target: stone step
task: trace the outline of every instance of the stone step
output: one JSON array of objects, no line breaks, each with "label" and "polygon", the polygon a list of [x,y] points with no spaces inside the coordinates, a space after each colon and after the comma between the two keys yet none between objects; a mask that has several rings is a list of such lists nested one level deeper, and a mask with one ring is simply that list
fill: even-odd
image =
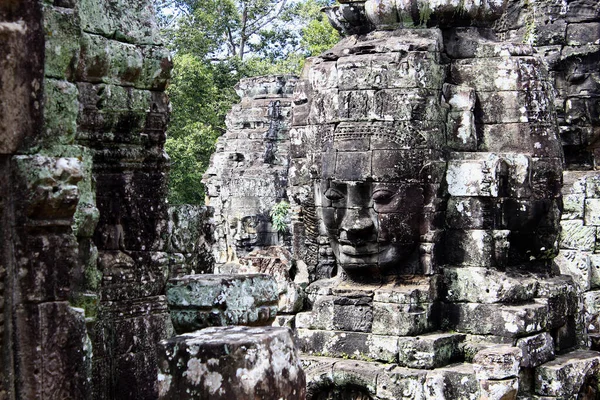
[{"label": "stone step", "polygon": [[578,398],[579,394],[584,392],[598,390],[597,385],[598,377],[600,373],[600,352],[588,350],[578,350],[555,357],[556,359],[537,367],[535,371],[535,394],[542,396],[549,396],[561,399],[571,399]]},{"label": "stone step", "polygon": [[306,374],[308,398],[368,398],[380,400],[460,400],[493,399],[516,399],[519,381],[516,377],[499,380],[478,380],[473,364],[460,363],[430,370],[406,368],[391,364],[313,356],[302,356],[302,365]]}]

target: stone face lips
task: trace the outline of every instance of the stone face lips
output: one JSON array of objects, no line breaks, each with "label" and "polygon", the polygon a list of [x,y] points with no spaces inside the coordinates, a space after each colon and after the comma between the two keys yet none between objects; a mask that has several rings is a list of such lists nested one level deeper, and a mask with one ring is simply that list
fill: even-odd
[{"label": "stone face lips", "polygon": [[211,326],[240,325],[266,325],[273,321],[277,313],[278,293],[277,283],[274,278],[266,275],[256,274],[252,275],[190,275],[170,280],[167,286],[167,297],[171,312],[172,321],[177,332],[184,333]]},{"label": "stone face lips", "polygon": [[288,328],[262,327],[213,327],[160,342],[159,357],[159,399],[164,400],[203,399],[226,400],[232,399],[289,400],[301,400],[306,398],[306,380]]}]

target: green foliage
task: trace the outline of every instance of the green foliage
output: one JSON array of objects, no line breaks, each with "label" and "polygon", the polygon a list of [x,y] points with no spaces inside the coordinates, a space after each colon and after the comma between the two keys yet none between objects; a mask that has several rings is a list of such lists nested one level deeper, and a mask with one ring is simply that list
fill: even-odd
[{"label": "green foliage", "polygon": [[204,204],[204,187],[201,182],[203,174],[209,164],[209,160],[214,148],[218,134],[215,130],[200,123],[193,123],[188,125],[180,132],[180,137],[169,137],[165,144],[165,148],[171,159],[169,202],[173,204]]},{"label": "green foliage", "polygon": [[270,215],[272,224],[276,231],[282,233],[287,231],[289,216],[290,207],[289,203],[285,201],[281,201],[272,207],[270,211]]}]

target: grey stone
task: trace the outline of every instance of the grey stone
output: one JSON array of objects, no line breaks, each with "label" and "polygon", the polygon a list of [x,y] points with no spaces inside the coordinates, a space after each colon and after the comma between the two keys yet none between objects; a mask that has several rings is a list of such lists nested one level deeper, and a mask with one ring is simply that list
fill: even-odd
[{"label": "grey stone", "polygon": [[409,336],[418,335],[435,329],[435,316],[437,311],[435,303],[407,304],[397,304],[373,302],[373,319],[372,330],[373,334],[404,336]]},{"label": "grey stone", "polygon": [[592,251],[596,238],[596,230],[594,226],[586,226],[582,220],[567,220],[561,222],[562,231],[560,236],[561,240],[561,247],[568,249],[587,251]]},{"label": "grey stone", "polygon": [[297,335],[299,346],[302,352],[309,355],[322,355],[330,357],[349,358],[360,360],[377,360],[385,362],[397,362],[398,356],[398,338],[394,336],[384,335],[378,335],[359,332],[349,332],[318,330],[312,330],[297,328]]},{"label": "grey stone", "polygon": [[188,399],[195,398],[232,399],[258,399],[304,399],[306,394],[306,379],[289,330],[285,328],[261,327],[214,327],[162,341],[158,353],[160,370],[158,376],[160,399]]},{"label": "grey stone", "polygon": [[480,389],[478,380],[476,379],[472,364],[461,363],[440,368],[436,368],[428,373],[425,383],[425,399],[432,400],[452,400],[474,400],[480,398]]},{"label": "grey stone", "polygon": [[272,322],[276,315],[278,298],[277,284],[273,277],[266,275],[255,274],[253,275],[190,275],[172,279],[168,282],[167,296],[175,329],[179,332],[189,332],[210,326],[239,325],[266,325]]},{"label": "grey stone", "polygon": [[475,356],[473,360],[473,366],[477,379],[481,381],[498,380],[503,380],[509,378],[517,378],[523,357],[522,351],[519,347],[505,346],[497,346],[479,351]]},{"label": "grey stone", "polygon": [[519,378],[510,378],[512,379],[496,380],[480,380],[480,388],[481,397],[486,399],[503,400],[516,400],[519,387]]},{"label": "grey stone", "polygon": [[515,346],[522,350],[522,354],[521,367],[527,368],[536,367],[554,359],[554,342],[552,337],[549,333],[545,332],[539,334],[525,337],[517,340]]},{"label": "grey stone", "polygon": [[562,250],[554,260],[554,262],[562,274],[571,275],[581,290],[589,290],[590,286],[591,265],[590,264],[590,254],[587,252],[575,250]]},{"label": "grey stone", "polygon": [[548,321],[548,303],[541,301],[523,305],[482,304],[478,303],[460,303],[449,305],[449,309],[450,327],[460,332],[484,335],[489,334],[508,337],[515,337],[542,331],[547,327]]},{"label": "grey stone", "polygon": [[461,334],[439,334],[438,333],[421,335],[416,337],[399,338],[399,365],[410,368],[427,369],[438,368],[449,364],[459,359],[461,355],[460,346],[467,335]]},{"label": "grey stone", "polygon": [[377,398],[388,400],[397,399],[425,399],[424,385],[426,377],[426,371],[398,367],[393,365],[392,367],[384,367],[378,378],[377,385]]},{"label": "grey stone", "polygon": [[515,270],[513,274],[511,271],[500,272],[496,270],[478,267],[458,268],[446,267],[443,271],[445,286],[447,292],[446,299],[452,302],[489,303],[520,301],[532,300],[536,296],[539,283],[538,282],[539,278],[532,275],[528,276]]},{"label": "grey stone", "polygon": [[547,363],[540,366],[536,369],[535,380],[535,390],[536,394],[544,396],[554,396],[560,398],[572,398],[578,395],[586,383],[586,379],[590,377],[598,374],[600,356],[598,352],[583,350],[578,350],[567,354],[559,356],[553,361]]}]

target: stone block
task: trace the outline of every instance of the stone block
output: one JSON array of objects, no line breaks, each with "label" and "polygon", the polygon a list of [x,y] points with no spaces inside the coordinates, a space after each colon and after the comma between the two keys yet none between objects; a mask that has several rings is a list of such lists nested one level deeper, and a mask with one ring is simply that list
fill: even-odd
[{"label": "stone block", "polygon": [[472,364],[462,363],[431,370],[427,375],[424,388],[425,392],[425,399],[430,400],[472,400],[480,398],[479,393],[479,383],[475,376]]},{"label": "stone block", "polygon": [[479,382],[480,386],[480,395],[482,399],[497,400],[516,400],[519,387],[519,380],[516,376],[515,378],[500,380],[482,380]]},{"label": "stone block", "polygon": [[585,199],[585,216],[584,221],[586,226],[600,226],[600,199]]},{"label": "stone block", "polygon": [[437,307],[436,303],[404,304],[398,304],[373,302],[373,316],[372,333],[384,335],[409,336],[417,335],[434,330],[436,326],[437,321],[436,317]]},{"label": "stone block", "polygon": [[463,334],[436,334],[427,334],[416,337],[407,337],[399,339],[399,359],[398,364],[404,367],[422,369],[429,369],[442,367],[458,360],[462,354],[460,347],[466,336]]},{"label": "stone block", "polygon": [[497,197],[499,188],[499,178],[497,175],[497,167],[500,160],[498,156],[492,153],[486,153],[482,159],[455,159],[449,161],[446,177],[448,184],[448,190],[451,196],[464,196]]},{"label": "stone block", "polygon": [[404,304],[417,304],[432,303],[439,299],[438,291],[439,287],[438,279],[435,277],[424,277],[418,278],[411,282],[404,283],[401,285],[384,285],[374,290],[373,301],[381,303]]},{"label": "stone block", "polygon": [[472,303],[465,303],[449,304],[447,313],[442,314],[448,316],[450,327],[459,332],[469,333],[479,335],[494,335],[508,337],[516,337],[543,331],[548,325],[548,304],[544,301],[519,305],[486,304]]},{"label": "stone block", "polygon": [[333,366],[333,381],[336,386],[341,387],[355,387],[365,389],[369,393],[376,393],[377,387],[377,381],[381,371],[380,365],[375,363],[369,362],[350,360],[339,360]]},{"label": "stone block", "polygon": [[600,288],[600,254],[590,254],[590,289],[596,289]]},{"label": "stone block", "polygon": [[584,184],[586,199],[595,199],[600,198],[600,177],[597,172],[591,172],[593,173],[588,172],[587,174],[580,174],[583,175],[581,179],[585,179],[585,186]]},{"label": "stone block", "polygon": [[562,228],[560,239],[560,244],[561,248],[584,251],[593,251],[596,238],[596,226],[586,226],[582,220],[563,220],[560,224]]},{"label": "stone block", "polygon": [[493,231],[489,230],[446,230],[445,245],[446,260],[449,264],[454,265],[481,267],[490,267],[495,264],[494,251],[494,240]]},{"label": "stone block", "polygon": [[522,350],[523,357],[521,361],[521,367],[526,368],[536,367],[549,361],[554,359],[554,342],[552,337],[548,332],[538,334],[517,339],[515,346]]},{"label": "stone block", "polygon": [[361,360],[369,359],[395,363],[398,358],[398,338],[390,335],[378,335],[359,332],[347,332],[303,329],[299,328],[297,331],[298,344],[302,352],[309,355],[318,354],[332,357],[347,358],[351,358]]},{"label": "stone block", "polygon": [[238,325],[266,325],[272,322],[277,312],[278,293],[277,284],[274,278],[267,275],[254,274],[250,275],[190,275],[170,280],[167,287],[167,297],[174,326],[177,332],[189,332],[209,326]]},{"label": "stone block", "polygon": [[570,275],[582,291],[590,290],[590,278],[591,272],[590,253],[577,250],[561,250],[557,256],[553,261],[555,265],[562,274]]},{"label": "stone block", "polygon": [[473,359],[473,366],[477,379],[481,381],[495,380],[499,380],[518,377],[519,371],[523,356],[522,350],[518,347],[506,346],[496,346],[479,351]]},{"label": "stone block", "polygon": [[584,313],[585,323],[585,327],[589,333],[600,333],[600,291],[595,290],[584,293],[583,298],[583,302],[585,314]]},{"label": "stone block", "polygon": [[519,153],[525,150],[533,157],[549,157],[558,153],[560,144],[556,137],[557,134],[554,126],[545,124],[545,121],[531,121],[527,123],[518,122],[516,123],[492,124],[483,124],[482,137],[480,140],[478,150],[480,151],[504,153],[516,152]]},{"label": "stone block", "polygon": [[159,390],[159,399],[190,399],[197,398],[249,400],[259,398],[267,400],[277,400],[283,398],[293,400],[305,399],[306,393],[306,380],[289,330],[285,328],[263,327],[213,327],[163,341],[159,344],[158,355],[159,372],[158,376]]},{"label": "stone block", "polygon": [[455,83],[459,85],[467,85],[473,87],[478,93],[485,92],[494,92],[517,91],[528,89],[524,86],[529,84],[531,80],[523,79],[524,73],[528,73],[539,79],[532,82],[531,90],[543,90],[540,72],[535,73],[534,70],[542,70],[539,60],[535,60],[531,58],[507,57],[487,57],[483,58],[478,58],[453,61],[450,73]]},{"label": "stone block", "polygon": [[524,122],[548,121],[551,120],[551,115],[552,105],[546,91],[533,91],[510,91],[488,92],[479,92],[478,96],[482,106],[482,112],[481,116],[483,124],[506,124]]},{"label": "stone block", "polygon": [[313,306],[312,316],[308,328],[317,329],[339,330],[344,331],[371,332],[373,318],[372,301],[370,297],[360,297],[356,298],[337,296],[324,296],[317,299]]},{"label": "stone block", "polygon": [[532,300],[536,295],[538,287],[538,278],[533,275],[524,274],[517,271],[499,271],[494,269],[473,267],[446,267],[443,271],[445,288],[447,292],[446,299],[451,302],[490,303],[508,303]]},{"label": "stone block", "polygon": [[313,87],[318,88],[322,88],[333,89],[338,86],[339,72],[338,74],[337,62],[326,62],[314,63],[308,71],[308,81]]},{"label": "stone block", "polygon": [[44,128],[42,131],[42,140],[48,148],[54,145],[66,145],[73,144],[77,130],[77,120],[79,109],[77,86],[67,81],[51,79],[44,80],[44,97],[45,101],[44,110]]},{"label": "stone block", "polygon": [[151,90],[157,90],[161,91],[165,89],[171,77],[171,71],[173,64],[170,52],[166,48],[159,46],[145,46],[142,48],[143,60],[143,65],[139,76],[135,83],[136,88]]},{"label": "stone block", "polygon": [[589,22],[587,23],[573,23],[568,25],[566,33],[566,44],[570,46],[578,46],[590,44],[600,45],[600,22]]},{"label": "stone block", "polygon": [[312,397],[323,387],[333,386],[333,366],[339,359],[335,358],[321,357],[302,355],[301,360],[301,365],[306,377],[307,389],[307,396]]},{"label": "stone block", "polygon": [[576,398],[586,383],[586,379],[597,377],[600,365],[600,353],[594,351],[584,350],[579,350],[558,356],[555,360],[542,365],[536,368],[535,375],[535,390],[536,394],[544,396],[552,396],[565,399],[572,398]]},{"label": "stone block", "polygon": [[77,18],[74,10],[60,7],[45,6],[43,9],[44,17],[44,28],[46,33],[45,50],[45,66],[44,70],[45,76],[49,78],[73,80],[79,57],[80,50],[79,37],[81,33]]},{"label": "stone block", "polygon": [[564,220],[583,220],[584,216],[584,207],[586,202],[584,194],[570,194],[566,195],[563,195],[563,213],[561,218]]},{"label": "stone block", "polygon": [[383,367],[377,381],[377,398],[384,400],[407,399],[421,400],[425,398],[424,385],[427,374],[424,370],[409,369],[395,366],[394,367],[382,366]]}]

